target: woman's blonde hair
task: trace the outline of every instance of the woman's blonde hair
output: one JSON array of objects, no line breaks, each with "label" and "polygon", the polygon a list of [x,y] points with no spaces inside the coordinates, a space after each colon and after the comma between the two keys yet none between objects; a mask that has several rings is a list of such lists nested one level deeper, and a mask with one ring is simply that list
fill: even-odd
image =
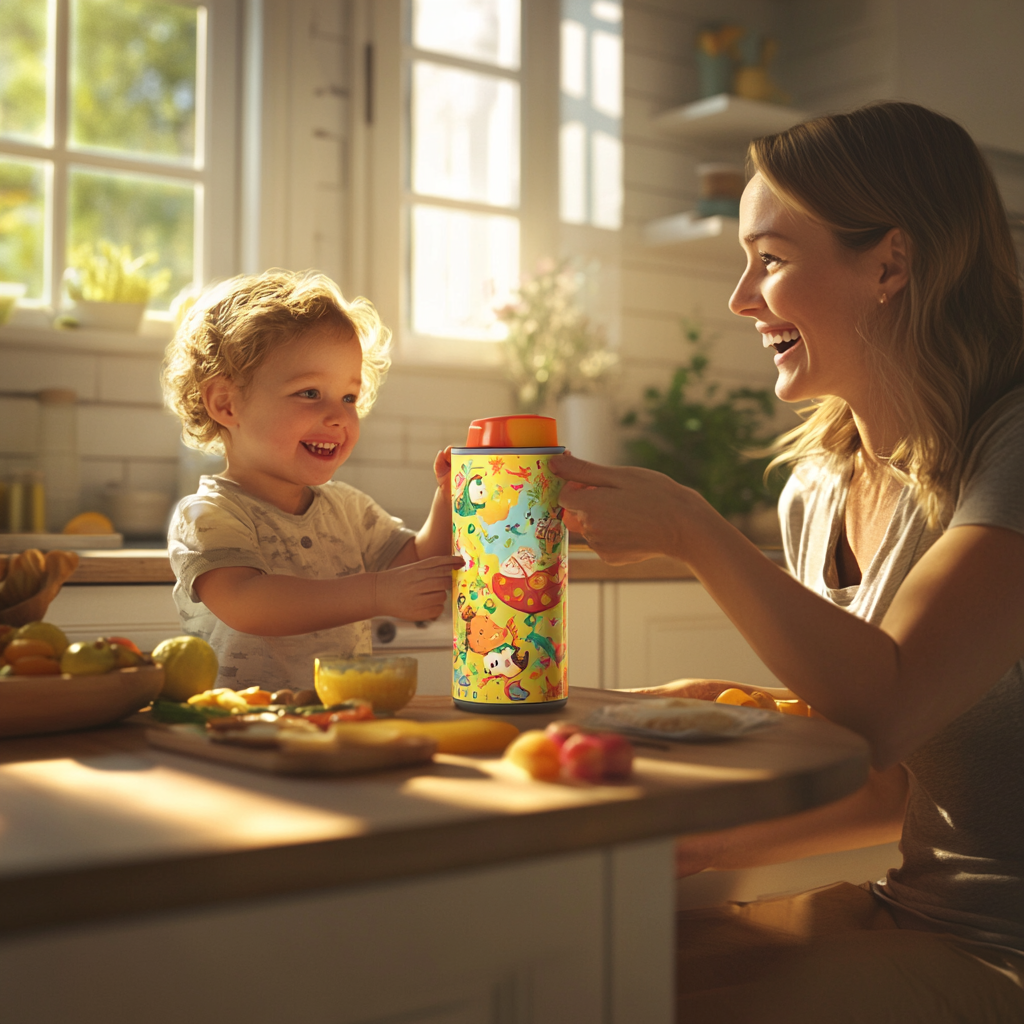
[{"label": "woman's blonde hair", "polygon": [[[906,434],[889,455],[890,471],[909,484],[932,525],[941,521],[955,499],[967,460],[995,402],[1024,382],[1024,314],[1016,256],[1005,211],[992,174],[968,133],[953,120],[911,103],[877,103],[846,114],[821,117],[751,143],[747,161],[779,199],[828,227],[841,245],[852,251],[868,251],[893,228],[901,229],[909,250],[909,283],[859,327],[877,362],[876,383],[905,418]],[[825,454],[843,465],[861,445],[848,404],[830,396],[812,404],[804,422],[778,439],[772,465]]]},{"label": "woman's blonde hair", "polygon": [[323,327],[353,331],[362,349],[362,382],[356,407],[360,418],[370,411],[390,364],[390,332],[384,327],[372,303],[363,298],[346,301],[336,284],[325,275],[311,271],[297,272],[274,269],[258,275],[241,276],[216,284],[201,295],[186,313],[166,351],[161,379],[166,404],[181,420],[183,441],[191,447],[208,451],[224,451],[219,426],[208,414],[203,398],[207,385],[216,377],[229,379],[244,392],[271,349],[308,331]]}]

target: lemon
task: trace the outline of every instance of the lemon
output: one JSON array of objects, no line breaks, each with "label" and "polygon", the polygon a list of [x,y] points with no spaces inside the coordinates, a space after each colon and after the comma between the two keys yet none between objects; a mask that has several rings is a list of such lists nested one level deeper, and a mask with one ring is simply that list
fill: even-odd
[{"label": "lemon", "polygon": [[219,666],[216,654],[211,646],[204,640],[198,637],[184,635],[163,641],[152,652],[153,660],[164,665],[165,680],[161,696],[166,699],[183,702],[189,698],[212,688],[216,680]]},{"label": "lemon", "polygon": [[22,626],[15,631],[11,638],[39,640],[49,644],[53,651],[55,657],[59,659],[67,648],[69,643],[68,639],[61,629],[51,623],[40,621],[35,621]]},{"label": "lemon", "polygon": [[93,535],[104,534],[112,534],[116,532],[110,519],[102,513],[94,512],[83,512],[71,519],[63,528],[62,533],[67,534]]}]

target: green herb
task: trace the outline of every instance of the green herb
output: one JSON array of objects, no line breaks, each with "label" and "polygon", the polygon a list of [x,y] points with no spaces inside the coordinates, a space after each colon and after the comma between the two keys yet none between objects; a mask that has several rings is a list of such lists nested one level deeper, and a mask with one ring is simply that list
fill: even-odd
[{"label": "green herb", "polygon": [[770,457],[745,454],[768,445],[773,437],[768,423],[775,415],[774,395],[767,389],[733,388],[723,392],[719,384],[704,382],[709,363],[700,325],[689,319],[682,324],[686,341],[693,349],[689,361],[676,370],[667,389],[647,388],[642,412],[630,411],[622,420],[623,425],[637,428],[636,436],[625,443],[631,463],[655,470],[699,491],[718,512],[727,517],[745,515],[757,506],[776,502],[784,480],[774,472],[766,485],[763,477]]},{"label": "green herb", "polygon": [[151,713],[157,721],[167,724],[204,724],[208,718],[231,716],[231,711],[219,707],[199,706],[165,700],[156,700],[152,706]]}]

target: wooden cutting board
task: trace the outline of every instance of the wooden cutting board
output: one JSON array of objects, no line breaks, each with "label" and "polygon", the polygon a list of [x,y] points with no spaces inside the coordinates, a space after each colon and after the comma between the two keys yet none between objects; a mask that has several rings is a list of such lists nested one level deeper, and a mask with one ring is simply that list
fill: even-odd
[{"label": "wooden cutting board", "polygon": [[337,745],[323,751],[298,752],[272,748],[255,748],[215,741],[191,725],[175,725],[166,727],[146,729],[146,737],[151,746],[249,769],[279,774],[300,775],[337,775],[361,773],[388,769],[429,761],[438,746],[435,740],[420,736],[401,736],[386,744],[351,744]]}]

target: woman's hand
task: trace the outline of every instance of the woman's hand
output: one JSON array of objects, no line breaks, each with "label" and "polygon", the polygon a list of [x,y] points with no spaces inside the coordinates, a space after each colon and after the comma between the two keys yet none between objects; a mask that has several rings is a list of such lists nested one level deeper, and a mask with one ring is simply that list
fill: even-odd
[{"label": "woman's hand", "polygon": [[697,492],[682,486],[663,474],[641,468],[604,466],[579,460],[567,453],[552,457],[549,464],[553,472],[566,481],[558,500],[566,512],[563,520],[571,530],[581,533],[599,556],[608,564],[626,564],[665,554],[685,558],[686,542],[699,535],[701,519],[718,516]]}]

